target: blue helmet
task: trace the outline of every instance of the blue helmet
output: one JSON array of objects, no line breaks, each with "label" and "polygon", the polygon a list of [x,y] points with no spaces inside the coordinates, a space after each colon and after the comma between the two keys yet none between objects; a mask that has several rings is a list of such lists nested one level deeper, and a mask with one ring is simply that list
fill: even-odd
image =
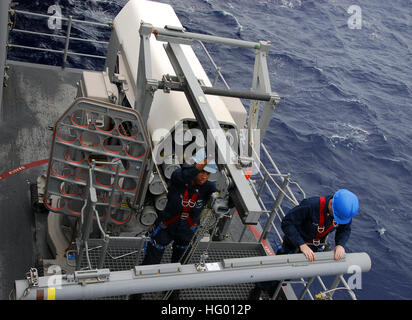
[{"label": "blue helmet", "polygon": [[[203,170],[213,174],[214,173],[216,173],[218,168],[216,163],[214,160],[210,160],[204,168]],[[194,155],[192,159],[193,159],[195,163],[198,163],[202,161],[206,158],[206,153],[204,148],[202,148]]]},{"label": "blue helmet", "polygon": [[340,189],[333,195],[332,205],[334,220],[339,224],[346,224],[350,222],[352,218],[356,215],[359,209],[359,202],[357,196],[350,191],[346,189]]}]

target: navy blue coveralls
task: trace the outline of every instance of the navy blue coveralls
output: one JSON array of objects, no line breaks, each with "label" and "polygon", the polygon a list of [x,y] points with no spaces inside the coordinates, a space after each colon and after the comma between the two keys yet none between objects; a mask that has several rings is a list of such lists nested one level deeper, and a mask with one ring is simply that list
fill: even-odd
[{"label": "navy blue coveralls", "polygon": [[[200,221],[200,215],[204,207],[207,203],[212,193],[217,191],[215,184],[207,180],[203,185],[192,185],[193,179],[201,172],[194,166],[183,165],[183,167],[174,171],[171,177],[171,181],[168,192],[168,201],[164,211],[160,214],[155,226],[151,239],[147,244],[146,254],[142,265],[156,264],[160,264],[165,248],[173,240],[172,263],[178,262],[186,249],[192,238],[196,228]],[[182,217],[176,219],[183,211],[183,201],[186,190],[188,191],[188,200],[193,199],[193,195],[197,192],[196,200],[189,212],[190,219]],[[175,221],[168,224],[166,223],[175,217]]]},{"label": "navy blue coveralls", "polygon": [[[315,252],[322,251],[322,245],[325,241],[326,235],[320,239],[320,245],[316,246],[312,242],[317,236],[320,217],[320,197],[313,197],[302,200],[300,204],[289,211],[282,220],[281,227],[284,233],[284,240],[281,248],[277,251],[276,255],[298,253],[300,245],[307,244]],[[347,224],[341,225],[336,225],[329,233],[335,230],[335,245],[340,245],[344,247],[350,236],[351,230],[351,221]],[[324,226],[327,230],[333,222],[333,214],[328,212],[328,204],[333,195],[325,197],[326,203],[324,207]],[[260,282],[255,285],[262,290],[268,291],[272,296],[278,282],[276,281],[269,281],[267,282]]]},{"label": "navy blue coveralls", "polygon": [[[318,231],[318,228],[320,216],[320,197],[313,197],[302,200],[300,204],[289,211],[282,221],[281,227],[285,235],[284,239],[283,250],[287,251],[286,253],[294,252],[301,245],[307,243],[314,252],[319,251],[321,246],[310,245],[310,242],[315,238]],[[335,245],[340,245],[344,247],[350,236],[351,228],[351,221],[348,224],[338,225],[329,232],[336,230],[335,237]],[[331,195],[326,197],[326,204],[324,207],[324,214],[325,220],[324,225],[326,229],[333,223],[333,214],[328,212],[328,204],[333,195]],[[321,244],[325,241],[326,236],[320,239]]]}]

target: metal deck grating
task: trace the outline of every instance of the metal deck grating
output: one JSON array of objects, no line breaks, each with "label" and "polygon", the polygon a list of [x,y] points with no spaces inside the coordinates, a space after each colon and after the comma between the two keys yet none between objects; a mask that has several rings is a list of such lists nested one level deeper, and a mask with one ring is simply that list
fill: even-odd
[{"label": "metal deck grating", "polygon": [[[127,241],[128,243],[114,241],[109,247],[103,267],[115,271],[129,270],[134,268],[135,264],[140,264],[144,258],[144,254],[141,241]],[[180,300],[247,300],[249,292],[253,287],[253,283],[231,285],[206,287],[193,289],[186,289],[180,290]],[[208,252],[209,257],[206,262],[212,262],[221,261],[227,258],[239,258],[266,255],[263,247],[257,243],[213,242],[210,246]],[[101,240],[91,240],[89,244],[89,256],[92,268],[96,268],[99,260],[101,248]],[[199,262],[200,256],[208,244],[202,241],[193,255],[189,263],[193,264]],[[164,293],[158,292],[142,294],[142,300],[157,300],[162,299]],[[172,250],[169,244],[162,259],[162,263],[170,263]],[[81,267],[86,268],[88,263],[84,254],[82,260]],[[126,299],[126,297],[110,297],[110,299]]]}]

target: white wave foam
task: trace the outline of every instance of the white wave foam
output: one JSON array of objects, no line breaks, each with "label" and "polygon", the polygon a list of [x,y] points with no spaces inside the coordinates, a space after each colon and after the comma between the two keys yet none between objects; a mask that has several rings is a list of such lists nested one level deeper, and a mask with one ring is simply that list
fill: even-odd
[{"label": "white wave foam", "polygon": [[377,231],[381,237],[382,236],[383,236],[387,230],[386,229],[382,227],[383,228],[379,228]]},{"label": "white wave foam", "polygon": [[222,10],[221,13],[225,16],[226,16],[230,17],[234,19],[237,25],[238,31],[242,31],[243,30],[243,26],[239,23],[239,21],[236,16],[235,16],[231,13],[228,12],[224,10]]},{"label": "white wave foam", "polygon": [[302,3],[301,0],[281,0],[282,5],[280,6],[285,7],[292,8],[301,7]]},{"label": "white wave foam", "polygon": [[329,137],[333,147],[336,147],[336,143],[346,143],[347,148],[353,149],[353,143],[360,144],[364,144],[368,142],[368,137],[370,134],[370,132],[358,126],[348,123],[336,123],[335,126],[337,132],[333,134]]},{"label": "white wave foam", "polygon": [[[240,23],[236,16],[233,14],[224,10],[216,8],[210,0],[200,0],[210,6],[211,8],[216,10],[216,12],[217,12],[223,15],[223,16],[230,17],[236,22],[237,26],[237,31],[239,32],[243,31],[243,27]],[[230,3],[228,3],[229,8],[233,9],[235,7]]]}]

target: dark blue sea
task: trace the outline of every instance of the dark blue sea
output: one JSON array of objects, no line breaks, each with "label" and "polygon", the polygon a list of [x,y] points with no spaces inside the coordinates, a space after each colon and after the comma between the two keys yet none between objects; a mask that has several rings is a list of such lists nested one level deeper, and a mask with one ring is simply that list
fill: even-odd
[{"label": "dark blue sea", "polygon": [[[362,288],[354,291],[359,299],[412,299],[412,45],[412,1],[408,0],[257,0],[161,0],[172,5],[185,28],[189,31],[253,41],[264,40],[272,41],[268,62],[272,90],[280,95],[281,101],[277,107],[264,142],[282,172],[291,172],[293,180],[299,182],[308,196],[328,195],[340,188],[348,188],[359,196],[360,211],[353,221],[352,235],[347,245],[347,252],[367,252],[372,260],[372,270],[362,275]],[[76,19],[103,22],[110,22],[127,1],[123,0],[68,0],[42,1],[20,0],[16,8],[46,14],[50,6],[58,4],[64,17],[71,15]],[[254,56],[252,52],[219,46],[207,45],[232,88],[250,90]],[[61,55],[32,53],[10,49],[9,58],[61,65]],[[14,35],[12,39],[14,43],[60,49],[64,48],[64,40],[54,42],[43,36],[40,41],[23,35]],[[106,29],[73,26],[73,36],[85,36],[99,40],[109,40],[109,34]],[[15,27],[50,33],[46,19],[27,19],[18,17]],[[68,66],[99,70],[104,66],[101,60],[69,57]],[[73,41],[70,49],[98,55],[105,55],[105,46],[95,45],[87,46]],[[64,35],[67,25],[64,21],[61,28],[51,32]],[[345,299],[345,295],[336,293],[336,298]],[[212,67],[206,67],[207,71],[213,76]],[[204,56],[200,56],[201,61],[206,61]]]}]

